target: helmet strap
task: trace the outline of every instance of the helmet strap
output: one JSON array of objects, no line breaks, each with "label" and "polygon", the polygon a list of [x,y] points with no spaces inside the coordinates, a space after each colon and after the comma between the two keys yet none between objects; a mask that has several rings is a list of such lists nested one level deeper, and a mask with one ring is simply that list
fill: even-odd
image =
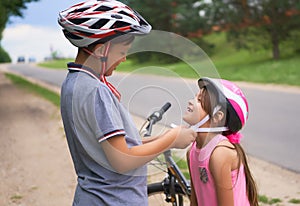
[{"label": "helmet strap", "polygon": [[95,54],[95,52],[93,52],[87,49],[88,48],[83,48],[83,52],[84,51],[90,55],[101,61],[102,64],[101,67],[100,79],[102,75],[103,77],[107,69],[107,63],[108,55],[111,44],[110,42],[106,42],[108,43],[104,44],[104,50],[103,54],[99,55]]},{"label": "helmet strap", "polygon": [[100,81],[101,81],[105,84],[106,84],[116,97],[120,100],[121,96],[121,95],[114,86],[107,81],[105,75],[105,73],[107,69],[107,60],[109,51],[111,44],[110,42],[106,42],[108,43],[104,44],[104,51],[102,55],[98,55],[93,52],[92,52],[86,48],[83,48],[84,51],[97,59],[99,59],[101,61],[102,65],[101,72],[99,77]]},{"label": "helmet strap", "polygon": [[[200,127],[204,124],[210,119],[209,115],[206,116],[200,121],[196,124],[195,125],[191,125],[190,128],[191,128],[196,132],[200,133],[213,132],[217,132],[228,131],[228,128],[226,127],[222,127],[206,128],[198,128]],[[213,114],[214,116],[221,108],[221,106],[217,105],[214,109]]]}]

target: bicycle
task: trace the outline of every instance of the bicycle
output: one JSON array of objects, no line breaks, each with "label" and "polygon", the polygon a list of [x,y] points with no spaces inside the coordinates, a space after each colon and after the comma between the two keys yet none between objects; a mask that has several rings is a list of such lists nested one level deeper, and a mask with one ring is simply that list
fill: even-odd
[{"label": "bicycle", "polygon": [[[155,205],[164,205],[165,202],[167,205],[180,206],[184,206],[184,199],[189,199],[191,192],[191,188],[190,183],[185,177],[176,163],[172,157],[172,154],[170,150],[163,152],[164,161],[157,159],[156,160],[160,166],[166,165],[167,169],[166,171],[167,175],[162,181],[153,183],[147,185],[149,201],[151,199],[155,199]],[[156,111],[151,115],[147,119],[141,128],[140,132],[141,134],[144,127],[146,132],[143,137],[151,136],[152,130],[153,125],[162,119],[163,114],[168,110],[171,105],[170,103],[166,103],[160,110]],[[157,167],[155,163],[149,163]]]}]

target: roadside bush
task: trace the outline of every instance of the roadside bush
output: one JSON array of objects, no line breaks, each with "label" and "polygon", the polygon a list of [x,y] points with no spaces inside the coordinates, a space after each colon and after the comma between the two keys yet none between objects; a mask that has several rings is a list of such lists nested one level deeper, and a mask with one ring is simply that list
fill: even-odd
[{"label": "roadside bush", "polygon": [[6,63],[11,62],[11,59],[8,53],[0,46],[0,63]]}]

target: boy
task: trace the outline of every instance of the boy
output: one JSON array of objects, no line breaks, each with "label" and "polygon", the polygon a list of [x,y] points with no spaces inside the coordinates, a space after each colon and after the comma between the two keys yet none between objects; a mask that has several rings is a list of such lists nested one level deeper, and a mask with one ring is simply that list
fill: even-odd
[{"label": "boy", "polygon": [[135,35],[150,33],[151,27],[138,13],[119,1],[105,1],[89,0],[75,5],[61,12],[58,21],[63,28],[64,35],[74,46],[78,47],[78,53],[74,63],[68,63],[69,72],[62,86],[61,95],[61,112],[69,147],[78,179],[78,183],[74,197],[73,205],[91,206],[96,205],[147,205],[147,184],[145,164],[167,149],[174,148],[184,148],[194,141],[196,134],[192,129],[180,127],[170,130],[160,136],[152,138],[143,145],[137,130],[127,111],[120,102],[120,94],[111,84],[106,81],[106,76],[110,76],[118,65],[126,59],[126,54]]}]

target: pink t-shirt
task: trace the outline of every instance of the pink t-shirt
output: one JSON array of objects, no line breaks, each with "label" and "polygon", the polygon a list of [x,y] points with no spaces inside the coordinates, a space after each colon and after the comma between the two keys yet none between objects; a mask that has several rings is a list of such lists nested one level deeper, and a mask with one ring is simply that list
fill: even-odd
[{"label": "pink t-shirt", "polygon": [[[228,140],[225,136],[220,135],[216,135],[206,146],[199,150],[196,146],[196,142],[194,142],[190,151],[190,161],[191,177],[193,181],[194,188],[197,198],[198,206],[218,206],[216,191],[214,180],[211,173],[209,169],[209,163],[210,157],[215,148],[221,141]],[[250,206],[246,191],[246,183],[244,170],[244,166],[242,164],[239,170],[235,170],[231,172],[233,193],[234,197],[234,206]]]}]

